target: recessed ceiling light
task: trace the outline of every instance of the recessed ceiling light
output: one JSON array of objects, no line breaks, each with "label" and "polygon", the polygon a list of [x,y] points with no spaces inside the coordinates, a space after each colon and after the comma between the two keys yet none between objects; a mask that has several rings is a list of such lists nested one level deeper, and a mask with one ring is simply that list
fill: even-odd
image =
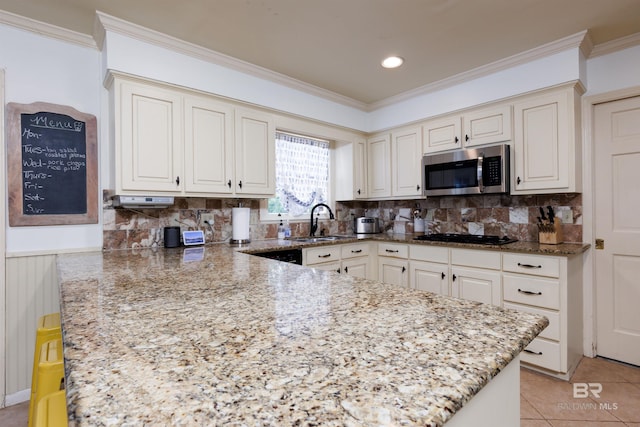
[{"label": "recessed ceiling light", "polygon": [[404,61],[403,58],[396,56],[390,56],[383,60],[381,64],[385,68],[396,68],[402,65]]}]

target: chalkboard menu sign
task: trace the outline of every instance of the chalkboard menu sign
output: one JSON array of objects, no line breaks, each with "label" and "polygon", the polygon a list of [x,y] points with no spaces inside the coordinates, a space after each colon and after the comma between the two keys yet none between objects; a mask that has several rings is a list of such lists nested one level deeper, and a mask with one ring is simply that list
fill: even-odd
[{"label": "chalkboard menu sign", "polygon": [[94,116],[82,113],[70,107],[41,103],[25,105],[10,103],[7,108],[9,131],[8,145],[9,219],[10,226],[84,224],[97,222],[97,173],[96,120]]}]

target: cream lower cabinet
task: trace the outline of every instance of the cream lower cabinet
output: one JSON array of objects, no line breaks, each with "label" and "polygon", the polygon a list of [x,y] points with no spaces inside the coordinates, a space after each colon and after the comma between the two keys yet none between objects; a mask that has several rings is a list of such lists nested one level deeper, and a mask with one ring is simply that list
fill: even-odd
[{"label": "cream lower cabinet", "polygon": [[370,254],[370,249],[371,245],[368,243],[356,243],[352,244],[345,244],[341,246],[341,270],[346,274],[353,276],[367,279],[372,278]]},{"label": "cream lower cabinet", "polygon": [[303,249],[303,264],[310,267],[330,271],[341,272],[341,245],[327,245],[323,246]]},{"label": "cream lower cabinet", "polygon": [[460,298],[500,306],[502,302],[501,258],[500,252],[470,250],[462,249],[451,249],[451,295]]},{"label": "cream lower cabinet", "polygon": [[385,283],[388,283],[403,287],[409,287],[409,263],[408,259],[409,249],[409,245],[404,244],[384,243],[378,243],[378,280]]},{"label": "cream lower cabinet", "polygon": [[445,247],[441,247],[422,245],[409,245],[410,287],[414,289],[423,290],[443,295],[450,295],[449,276],[449,249]]},{"label": "cream lower cabinet", "polygon": [[522,254],[503,254],[504,307],[546,316],[549,320],[549,325],[538,337],[531,342],[521,354],[521,362],[533,368],[566,380],[570,378],[583,354],[582,331],[582,276],[579,257],[559,257]]}]

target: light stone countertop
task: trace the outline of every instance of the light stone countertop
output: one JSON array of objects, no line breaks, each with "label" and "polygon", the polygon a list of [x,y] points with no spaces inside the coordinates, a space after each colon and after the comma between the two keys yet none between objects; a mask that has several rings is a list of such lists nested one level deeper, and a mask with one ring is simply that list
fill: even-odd
[{"label": "light stone countertop", "polygon": [[[86,426],[191,425],[316,425],[339,426],[388,425],[442,425],[499,372],[548,324],[547,318],[491,306],[251,256],[227,244],[205,246],[202,259],[184,254],[183,248],[58,255],[67,396],[70,425]],[[248,245],[255,248],[275,245],[273,241]]]}]

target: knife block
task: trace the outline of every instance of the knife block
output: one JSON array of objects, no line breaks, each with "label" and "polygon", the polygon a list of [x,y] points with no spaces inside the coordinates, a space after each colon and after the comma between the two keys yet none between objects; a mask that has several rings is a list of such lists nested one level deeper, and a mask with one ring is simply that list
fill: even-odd
[{"label": "knife block", "polygon": [[563,243],[562,223],[559,218],[555,218],[555,222],[552,224],[538,224],[539,234],[539,244],[558,244]]}]

